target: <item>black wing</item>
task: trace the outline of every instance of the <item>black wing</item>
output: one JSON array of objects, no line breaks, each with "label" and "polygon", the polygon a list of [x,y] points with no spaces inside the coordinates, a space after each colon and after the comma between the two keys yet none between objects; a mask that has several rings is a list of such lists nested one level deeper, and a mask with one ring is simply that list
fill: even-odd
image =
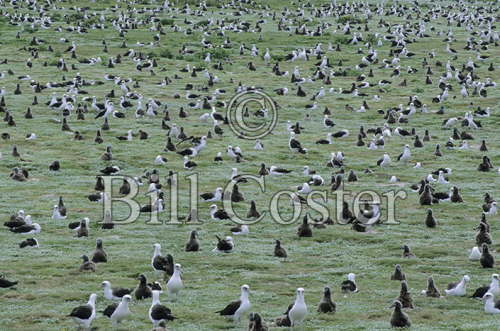
[{"label": "black wing", "polygon": [[293,303],[289,305],[285,313],[284,314],[288,316],[289,311],[293,308],[294,304],[295,303]]},{"label": "black wing", "polygon": [[234,315],[236,311],[237,311],[241,304],[241,301],[239,300],[235,301],[234,301],[229,304],[222,310],[216,312],[223,316],[229,316]]},{"label": "black wing", "polygon": [[295,149],[301,149],[301,145],[299,141],[294,139],[290,140],[290,148]]},{"label": "black wing", "polygon": [[115,303],[108,305],[104,311],[103,310],[103,315],[109,317],[110,319],[112,315],[118,306],[118,303]]},{"label": "black wing", "polygon": [[228,219],[230,218],[226,212],[227,211],[221,210],[217,210],[215,214],[214,212],[214,216],[220,219]]},{"label": "black wing", "polygon": [[101,111],[98,115],[96,115],[95,119],[97,119],[104,116],[106,112],[106,110],[103,110],[105,111]]},{"label": "black wing", "polygon": [[35,229],[34,226],[30,225],[22,225],[22,226],[14,228],[11,228],[10,231],[17,233],[23,233],[31,231]]},{"label": "black wing", "polygon": [[72,222],[68,224],[68,228],[73,230],[80,226],[80,223],[82,222],[78,221],[76,222]]},{"label": "black wing", "polygon": [[73,309],[69,316],[71,317],[75,317],[81,319],[88,319],[91,317],[93,308],[89,305],[82,305],[84,306],[80,306]]},{"label": "black wing", "polygon": [[95,263],[106,263],[107,261],[107,256],[105,252],[101,250],[96,250],[93,255],[92,260]]},{"label": "black wing", "polygon": [[117,297],[123,297],[123,296],[131,293],[132,291],[132,290],[124,288],[115,288],[112,290],[112,294]]},{"label": "black wing", "polygon": [[433,197],[438,199],[441,200],[446,200],[446,199],[450,198],[450,197],[449,193],[445,192],[436,192],[432,194]]},{"label": "black wing", "polygon": [[167,259],[164,257],[160,256],[156,256],[153,261],[153,267],[157,270],[161,270],[166,271],[166,267],[168,263]]},{"label": "black wing", "polygon": [[4,226],[11,228],[19,227],[25,225],[25,222],[20,220],[15,220],[13,221],[8,221],[4,223]]},{"label": "black wing", "polygon": [[0,288],[6,288],[11,287],[17,284],[19,283],[16,281],[10,281],[3,278],[0,278]]},{"label": "black wing", "polygon": [[343,281],[341,285],[341,288],[343,292],[351,291],[352,292],[356,290],[356,284],[353,282],[349,280],[345,280],[347,281]]},{"label": "black wing", "polygon": [[[481,298],[488,292],[489,288],[489,286],[484,286],[477,289],[476,290],[472,296],[474,298]],[[448,289],[450,289],[449,287]]]},{"label": "black wing", "polygon": [[221,251],[228,251],[232,249],[232,246],[225,240],[219,240],[218,244],[217,245],[217,249]]},{"label": "black wing", "polygon": [[157,304],[152,308],[151,313],[151,317],[155,320],[173,320],[175,317],[171,315],[171,311],[168,307],[158,304]]},{"label": "black wing", "polygon": [[162,288],[159,282],[155,282],[153,283],[149,283],[148,285],[151,289],[152,290],[162,291]]},{"label": "black wing", "polygon": [[494,307],[498,309],[500,309],[500,301],[495,301],[495,306]]},{"label": "black wing", "polygon": [[214,194],[212,193],[203,193],[205,194],[201,194],[200,197],[201,197],[205,200],[208,200],[213,198],[214,196]]}]

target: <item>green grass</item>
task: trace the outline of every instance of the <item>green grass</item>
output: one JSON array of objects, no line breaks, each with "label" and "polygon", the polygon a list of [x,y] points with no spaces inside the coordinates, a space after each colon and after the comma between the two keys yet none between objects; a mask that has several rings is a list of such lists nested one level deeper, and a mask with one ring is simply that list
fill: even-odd
[{"label": "green grass", "polygon": [[[32,32],[29,25],[13,26],[0,17],[0,59],[9,58],[9,65],[0,65],[0,71],[14,70],[15,74],[0,80],[0,86],[7,89],[6,103],[18,126],[12,127],[0,122],[0,133],[8,132],[13,138],[0,141],[0,216],[2,220],[22,208],[44,228],[38,238],[41,248],[20,250],[16,245],[26,237],[0,230],[0,272],[20,282],[17,290],[0,290],[1,330],[65,330],[75,326],[66,316],[73,307],[87,301],[90,293],[98,293],[98,311],[107,305],[99,283],[108,279],[114,286],[135,287],[138,273],[155,280],[150,265],[153,243],[161,242],[163,254],[171,253],[184,270],[185,288],[178,302],[168,302],[165,293],[161,298],[179,319],[169,324],[173,330],[243,329],[212,313],[238,297],[241,284],[250,284],[253,309],[269,321],[280,315],[293,300],[296,287],[304,287],[310,313],[302,330],[377,330],[389,328],[390,302],[399,295],[399,283],[388,280],[398,262],[406,273],[416,308],[408,312],[416,330],[470,330],[498,328],[498,317],[484,315],[482,303],[468,298],[429,299],[419,295],[431,274],[442,293],[450,281],[456,281],[464,274],[471,275],[470,291],[489,282],[492,270],[482,269],[478,263],[467,261],[467,250],[474,246],[474,229],[480,218],[483,192],[490,192],[498,199],[499,174],[476,171],[483,155],[478,149],[481,139],[487,139],[492,164],[498,167],[500,160],[498,129],[499,91],[489,88],[487,98],[462,98],[455,81],[443,115],[417,113],[404,128],[415,128],[420,136],[428,128],[433,139],[421,149],[412,148],[413,160],[422,162],[423,170],[397,164],[384,171],[374,166],[384,151],[355,147],[358,126],[377,127],[385,122],[375,111],[407,103],[409,95],[416,95],[434,111],[440,106],[432,103],[439,77],[446,69],[435,64],[449,60],[440,36],[428,30],[430,37],[407,46],[417,57],[401,60],[401,69],[411,66],[420,71],[390,79],[391,69],[372,68],[376,77],[367,79],[371,84],[386,78],[394,82],[381,93],[376,86],[367,90],[368,95],[380,94],[382,101],[366,99],[372,110],[362,114],[345,111],[346,103],[357,109],[364,100],[350,95],[329,94],[319,101],[310,121],[304,121],[304,107],[322,82],[303,84],[309,98],[298,98],[288,79],[271,75],[271,66],[266,66],[261,57],[239,56],[239,43],[256,44],[261,53],[268,47],[273,57],[282,57],[295,48],[341,43],[342,52],[328,52],[334,71],[340,59],[348,77],[332,77],[332,87],[347,89],[361,71],[354,70],[362,56],[340,31],[344,17],[313,18],[310,30],[323,21],[333,25],[323,37],[304,37],[277,30],[270,16],[262,26],[262,42],[258,34],[226,32],[234,47],[208,51],[223,62],[225,72],[210,69],[221,81],[214,86],[229,91],[221,100],[230,100],[236,83],[263,87],[280,105],[279,122],[274,132],[263,140],[265,151],[254,151],[254,142],[235,138],[226,125],[224,139],[210,139],[207,148],[197,157],[200,193],[211,191],[228,181],[232,167],[238,167],[240,173],[256,174],[262,161],[295,170],[290,176],[266,179],[266,190],[263,194],[254,183],[239,186],[247,200],[255,199],[259,210],[265,210],[272,195],[279,190],[291,189],[305,181],[301,166],[309,165],[329,181],[331,170],[324,166],[331,152],[342,151],[346,154],[346,170],[354,169],[361,180],[344,186],[349,191],[408,189],[408,200],[398,200],[396,215],[401,225],[379,226],[373,234],[359,234],[340,224],[313,231],[313,238],[296,238],[297,224],[282,227],[268,217],[251,228],[251,235],[236,238],[236,251],[229,255],[214,255],[215,234],[227,235],[230,223],[209,221],[208,203],[199,203],[200,218],[207,221],[201,225],[147,225],[144,215],[136,222],[105,233],[94,223],[102,218],[102,208],[85,197],[94,191],[95,175],[108,164],[119,165],[127,175],[138,176],[146,169],[158,168],[162,177],[171,170],[180,172],[179,215],[185,215],[189,209],[187,171],[183,170],[180,156],[163,152],[166,139],[159,118],[135,120],[132,112],[125,120],[110,119],[111,130],[103,132],[105,144],[95,145],[92,139],[102,122],[94,120],[92,110],[80,122],[73,113],[68,121],[71,129],[80,131],[86,140],[76,141],[51,120],[60,116],[44,105],[54,91],[60,96],[65,89],[45,90],[38,95],[39,105],[31,106],[33,94],[26,80],[21,82],[22,95],[13,95],[18,75],[26,74],[43,83],[72,79],[78,71],[87,80],[102,80],[106,73],[140,81],[143,99],[156,98],[167,104],[173,122],[183,126],[189,135],[204,136],[212,127],[197,120],[204,111],[188,109],[189,119],[178,119],[178,108],[186,105],[183,88],[188,81],[203,87],[207,82],[201,73],[196,79],[178,71],[186,65],[205,66],[203,59],[207,51],[198,45],[204,34],[196,29],[192,35],[170,31],[171,20],[185,29],[184,18],[201,24],[207,18],[162,12],[157,15],[167,33],[157,47],[135,47],[137,41],[150,43],[153,37],[149,23],[129,32],[124,38],[131,49],[157,55],[156,76],[136,71],[128,58],[111,70],[103,65],[88,66],[75,62],[63,51],[69,46],[58,41],[63,37],[76,42],[78,58],[101,56],[105,65],[108,58],[124,53],[118,33],[110,22],[124,7],[114,13],[108,8],[114,1],[68,1],[57,4],[58,19],[51,28]],[[424,227],[426,208],[418,205],[418,196],[407,187],[439,167],[452,167],[451,183],[460,187],[464,204],[443,203],[432,207],[440,226],[432,230]],[[442,119],[463,114],[479,106],[493,108],[492,117],[481,119],[484,129],[471,132],[475,137],[468,152],[443,148],[452,131],[441,129]],[[83,34],[53,31],[56,26],[76,25],[74,6],[90,6],[89,22],[105,14],[107,28]],[[208,7],[213,17],[248,21],[253,27],[263,11],[258,5],[270,5],[270,12],[297,7],[285,1],[257,1],[256,11],[241,17],[233,16],[233,10]],[[79,274],[80,255],[92,253],[96,238],[102,238],[110,260],[93,274]],[[463,27],[449,26],[443,17],[429,22],[439,31],[452,30],[457,41],[451,45],[461,52],[453,63],[458,68],[476,54],[462,50],[469,33]],[[326,147],[317,147],[312,142],[326,136],[321,111],[328,105],[338,129],[350,129],[351,135]],[[298,138],[310,150],[307,156],[288,154],[286,123],[300,121],[305,130]],[[152,326],[147,316],[150,300],[132,303],[133,316],[119,328],[148,330]],[[481,79],[498,77],[499,47],[489,46],[489,59],[476,70]],[[315,311],[325,285],[332,287],[338,313],[320,316]],[[224,152],[228,144],[241,146],[246,161],[236,165],[225,156],[221,165],[211,162],[217,151]],[[75,238],[65,224],[88,216],[92,223],[89,238]],[[34,35],[46,41],[30,71],[24,64],[30,53],[23,51]],[[340,292],[340,284],[348,272],[356,272],[360,293],[345,298]],[[67,221],[51,220],[51,206],[63,195],[70,213]],[[190,230],[199,229],[202,251],[194,254],[182,251]],[[302,77],[311,75],[317,59],[306,62],[279,62],[282,72],[300,66]],[[144,141],[120,142],[115,138],[130,129],[148,131],[151,139]],[[433,49],[437,52],[431,62],[433,85],[424,85],[425,71],[419,59]],[[394,160],[411,139],[389,138],[385,150]],[[14,165],[30,170],[30,180],[20,184],[7,177]],[[83,88],[100,99],[113,88],[119,96],[121,91],[110,81],[104,85]],[[280,238],[290,257],[283,263],[272,256],[274,240]],[[65,73],[52,66],[61,56],[79,69]],[[407,243],[419,258],[403,261],[400,246]],[[378,16],[367,22],[370,31],[362,34],[386,33],[387,28],[378,28]],[[114,160],[110,163],[99,160],[107,144],[113,145]],[[100,313],[93,325],[105,330],[112,326]],[[184,43],[196,53],[183,59],[177,53]],[[48,172],[48,164],[60,159],[62,170],[56,174]],[[379,59],[389,58],[389,42],[378,48]],[[285,86],[291,90],[289,96],[276,96],[272,89]],[[154,157],[159,154],[168,158],[167,166],[154,166]],[[383,16],[391,24],[407,23],[406,17]],[[224,41],[214,31],[206,38],[218,46]],[[293,212],[286,200],[280,206],[285,218]],[[23,160],[10,156],[12,145],[18,146]],[[174,81],[164,88],[156,85],[166,75]],[[245,213],[250,203],[246,201],[235,206],[238,212]],[[126,207],[117,205],[115,218],[126,215]],[[438,142],[445,156],[438,158],[432,154]],[[34,120],[22,118],[28,106],[33,110]],[[36,132],[36,141],[25,141],[25,134]],[[401,179],[397,186],[389,184],[391,174]],[[497,216],[489,218],[495,238]],[[253,60],[258,71],[249,71],[245,65]],[[158,4],[142,3],[134,8],[152,8]],[[102,39],[107,40],[109,53],[103,53]],[[143,204],[147,202],[143,186],[139,200]],[[486,71],[490,62],[496,63],[496,71]],[[421,10],[425,13],[434,5],[429,1]],[[396,86],[407,77],[408,87]],[[366,19],[361,13],[354,13],[355,19]],[[371,175],[362,173],[367,167],[375,172]],[[169,205],[160,219],[167,220]],[[49,44],[54,48],[54,53],[46,51]],[[14,9],[8,6],[4,9],[13,14]],[[448,190],[447,186],[437,186],[438,190]],[[172,97],[179,91],[182,99]],[[30,13],[26,7],[17,11]],[[147,14],[136,14],[146,20]],[[176,73],[183,79],[172,79]],[[493,249],[500,248],[495,240]]]}]

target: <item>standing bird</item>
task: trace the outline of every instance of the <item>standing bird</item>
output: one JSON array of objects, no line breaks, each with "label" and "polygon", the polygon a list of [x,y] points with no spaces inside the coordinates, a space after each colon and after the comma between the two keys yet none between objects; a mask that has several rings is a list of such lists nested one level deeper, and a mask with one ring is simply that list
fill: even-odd
[{"label": "standing bird", "polygon": [[403,152],[398,156],[397,161],[400,161],[406,164],[410,159],[411,157],[411,152],[408,144],[407,143],[404,147]]},{"label": "standing bird", "polygon": [[168,295],[175,295],[176,300],[180,291],[184,286],[181,277],[182,270],[180,264],[175,264],[174,266],[174,270],[173,274],[169,280],[166,285],[167,289]]},{"label": "standing bird", "polygon": [[388,167],[390,165],[391,161],[391,160],[388,154],[386,153],[384,153],[383,157],[377,161],[377,165],[381,167]]},{"label": "standing bird", "polygon": [[109,317],[112,322],[113,326],[117,326],[119,323],[130,315],[129,304],[133,298],[129,295],[124,295],[120,303],[115,303],[108,305],[104,311],[103,310],[103,315]]},{"label": "standing bird", "polygon": [[90,330],[92,321],[95,319],[96,315],[95,304],[97,296],[96,294],[92,293],[87,304],[74,308],[68,316],[73,318],[76,324],[77,323],[79,327],[81,327],[86,330]]},{"label": "standing bird", "polygon": [[241,286],[241,292],[239,300],[234,301],[228,304],[223,310],[217,311],[221,316],[225,316],[231,318],[236,322],[240,321],[241,316],[251,308],[251,304],[249,300],[249,286],[245,284]]},{"label": "standing bird", "polygon": [[295,133],[293,132],[290,133],[289,146],[290,150],[303,154],[305,154],[307,153],[307,149],[303,148],[301,144],[295,137]]},{"label": "standing bird", "polygon": [[150,319],[153,324],[153,327],[158,327],[161,322],[166,321],[171,321],[175,319],[170,309],[160,303],[160,291],[153,290],[152,297],[152,304],[149,310],[149,315]]},{"label": "standing bird", "polygon": [[288,317],[290,321],[292,327],[302,324],[307,314],[307,306],[305,302],[304,295],[304,289],[299,287],[296,291],[296,298],[294,303],[290,310],[288,312]]},{"label": "standing bird", "polygon": [[147,278],[142,274],[138,276],[139,284],[135,290],[134,293],[136,300],[140,300],[152,297],[152,292],[151,288],[147,283]]}]

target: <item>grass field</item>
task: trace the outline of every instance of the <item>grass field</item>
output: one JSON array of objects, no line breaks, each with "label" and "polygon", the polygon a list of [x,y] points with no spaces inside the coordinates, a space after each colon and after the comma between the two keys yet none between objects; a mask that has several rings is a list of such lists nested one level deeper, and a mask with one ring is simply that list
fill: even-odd
[{"label": "grass field", "polygon": [[[265,151],[254,151],[254,141],[239,139],[225,125],[223,138],[208,139],[208,147],[193,160],[199,164],[193,172],[183,169],[182,157],[171,152],[164,152],[166,131],[161,129],[161,117],[136,119],[130,109],[125,119],[110,119],[111,130],[103,132],[104,144],[94,144],[95,132],[101,125],[90,106],[84,120],[77,120],[74,112],[68,118],[69,127],[85,136],[83,141],[73,141],[73,133],[61,131],[60,114],[44,105],[54,91],[60,97],[65,88],[46,89],[36,95],[26,81],[18,81],[18,76],[27,74],[40,83],[68,81],[79,72],[84,79],[104,81],[104,85],[83,87],[101,102],[112,88],[120,96],[120,88],[102,77],[108,73],[139,82],[141,87],[133,90],[168,105],[171,122],[183,126],[188,135],[203,136],[213,127],[197,119],[205,110],[187,108],[183,89],[188,82],[200,88],[208,83],[201,72],[195,79],[180,71],[186,64],[203,68],[206,50],[199,45],[204,31],[193,29],[192,35],[185,35],[186,19],[204,24],[208,17],[188,15],[179,10],[158,12],[154,17],[162,21],[165,32],[157,46],[136,46],[137,42],[150,43],[156,33],[149,30],[151,15],[139,10],[161,6],[161,2],[142,1],[134,4],[134,17],[145,21],[122,38],[111,22],[128,7],[122,1],[57,1],[47,14],[54,18],[51,28],[31,27],[29,23],[13,26],[4,14],[0,19],[0,58],[9,62],[0,66],[6,77],[0,80],[0,88],[5,88],[6,109],[15,117],[15,128],[0,122],[0,133],[10,133],[11,140],[0,140],[0,213],[2,221],[21,208],[42,226],[39,249],[19,249],[18,244],[27,236],[11,234],[6,227],[0,230],[0,273],[19,282],[17,289],[0,289],[0,330],[72,330],[75,324],[67,316],[72,308],[87,301],[90,293],[98,293],[98,312],[109,304],[102,294],[101,281],[108,280],[115,286],[136,287],[138,274],[144,273],[150,281],[156,279],[150,264],[154,243],[161,243],[163,254],[169,253],[183,266],[185,287],[178,302],[169,302],[165,294],[161,298],[178,319],[168,325],[173,330],[246,329],[247,319],[238,326],[213,313],[238,297],[241,284],[250,285],[252,310],[260,313],[268,322],[279,316],[294,299],[295,288],[304,287],[309,313],[301,330],[380,330],[389,328],[390,304],[399,295],[400,283],[389,280],[396,264],[402,264],[416,308],[407,311],[415,330],[499,330],[498,316],[484,314],[482,302],[465,297],[428,298],[420,295],[430,274],[443,294],[447,284],[467,274],[471,277],[468,294],[489,281],[493,271],[468,260],[468,250],[475,246],[475,228],[480,220],[483,195],[486,191],[498,199],[500,178],[496,170],[500,164],[499,109],[500,95],[496,88],[488,88],[488,97],[462,97],[456,80],[448,100],[438,105],[430,102],[440,91],[437,85],[448,60],[458,69],[477,53],[463,50],[470,32],[441,16],[426,23],[428,38],[418,39],[406,47],[417,56],[401,59],[402,76],[390,78],[393,68],[383,69],[371,64],[375,76],[366,80],[373,84],[385,78],[394,82],[390,86],[365,88],[366,98],[328,92],[306,121],[304,107],[323,84],[321,80],[302,84],[309,97],[299,98],[289,77],[275,76],[261,57],[239,56],[239,44],[256,45],[262,54],[268,47],[275,60],[281,59],[280,70],[291,72],[298,65],[304,78],[314,74],[316,59],[292,62],[281,60],[295,48],[340,43],[341,52],[326,52],[334,71],[346,69],[346,77],[333,77],[330,87],[348,89],[359,74],[369,71],[354,69],[368,49],[363,44],[347,45],[349,37],[340,32],[346,17],[314,17],[307,7],[303,18],[290,15],[291,32],[277,31],[277,21],[272,21],[272,12],[280,14],[286,5],[292,12],[298,5],[283,1],[271,1],[269,10],[257,7],[242,16],[234,16],[235,8],[216,8],[210,1],[206,15],[229,22],[248,21],[252,27],[263,18],[261,40],[258,32],[226,33],[234,47],[208,50],[224,64],[224,71],[208,69],[220,79],[209,92],[192,91],[207,96],[216,88],[228,90],[219,100],[229,101],[237,84],[262,87],[279,105],[279,121],[274,131],[263,139]],[[247,201],[236,204],[236,212],[245,213],[253,199],[262,212],[275,192],[303,184],[302,166],[309,165],[329,181],[332,169],[324,167],[332,151],[345,153],[345,171],[355,170],[360,181],[346,184],[344,190],[383,192],[402,189],[408,192],[408,199],[396,201],[396,216],[401,225],[378,225],[373,233],[359,233],[339,224],[313,230],[313,238],[297,238],[296,225],[278,225],[269,217],[251,227],[249,236],[235,236],[236,251],[226,255],[212,253],[216,235],[228,235],[230,222],[211,221],[208,209],[211,203],[199,202],[200,225],[146,225],[147,215],[142,215],[135,223],[101,231],[102,205],[88,201],[100,169],[112,164],[122,168],[122,174],[139,177],[146,170],[158,169],[163,177],[171,170],[179,173],[179,215],[189,213],[189,183],[185,176],[199,173],[199,192],[210,192],[228,182],[233,166],[241,173],[257,174],[261,163],[289,168],[294,173],[283,177],[266,177],[266,190],[263,194],[254,183],[239,186]],[[375,164],[385,151],[395,160],[406,143],[412,146],[412,138],[388,137],[385,149],[372,151],[355,145],[360,124],[366,129],[386,123],[377,110],[408,104],[408,97],[416,94],[431,112],[414,114],[408,124],[395,124],[407,129],[415,128],[421,138],[427,128],[433,138],[420,149],[412,148],[412,160],[407,166],[395,162],[385,170]],[[436,229],[425,228],[426,209],[408,187],[442,166],[454,169],[449,182],[460,188],[464,204],[441,203],[431,206],[439,223]],[[492,116],[481,119],[482,129],[473,131],[458,127],[475,135],[468,150],[448,150],[444,146],[453,131],[441,129],[441,121],[478,108],[492,107]],[[375,33],[386,34],[388,28],[378,26],[380,18],[392,25],[420,22],[410,9],[403,15],[374,16],[366,22],[369,32],[363,31],[365,24],[353,24],[353,29],[376,41]],[[108,59],[124,53],[130,47],[156,58],[155,77],[147,71],[138,72],[129,58],[107,69]],[[102,238],[110,263],[98,265],[96,273],[79,273],[80,255],[92,253],[96,238]],[[131,303],[132,316],[120,326],[119,330],[150,330],[148,312],[151,300]],[[352,134],[323,147],[313,143],[327,135],[322,123],[324,106],[331,110],[336,130],[348,129]],[[491,56],[475,70],[480,79],[498,79],[500,48],[492,44],[482,53]],[[309,152],[303,156],[289,152],[286,122],[300,122],[304,129],[298,138]],[[331,286],[338,311],[333,316],[315,313],[324,286]],[[66,223],[87,217],[92,221],[88,238],[75,238]],[[60,42],[63,37],[77,44],[77,58],[101,57],[102,63],[84,66],[63,51],[71,44]],[[344,298],[339,286],[349,272],[355,272],[360,292]],[[310,30],[323,23],[332,24],[321,37],[294,35],[293,30],[304,22]],[[79,22],[89,28],[102,14],[106,28],[82,34],[63,30]],[[68,208],[68,220],[52,221],[51,209],[61,195]],[[189,232],[198,229],[202,250],[196,253],[183,252]],[[455,14],[462,11],[455,1],[423,1],[419,9],[425,14],[435,5],[453,5],[448,11]],[[30,70],[24,63],[32,55],[26,50],[33,36],[44,40]],[[131,129],[149,132],[149,140],[119,141],[115,138]],[[246,161],[236,164],[224,153],[228,145],[241,146]],[[20,166],[30,171],[29,181],[21,183],[8,178],[12,167]],[[272,256],[275,239],[281,240],[290,257],[284,262]],[[4,2],[0,12],[39,15],[24,5],[17,9]],[[460,51],[454,60],[445,50],[445,32],[453,31],[452,47]],[[484,154],[490,157],[496,171],[480,172],[476,170]],[[497,215],[489,217],[494,251],[498,250]],[[217,35],[213,24],[205,38],[218,47],[226,38]],[[112,325],[100,312],[92,325],[106,331]],[[366,100],[372,109],[363,114],[345,110],[346,103],[356,109]],[[433,72],[431,85],[425,85],[426,68],[421,67],[425,56]],[[418,258],[402,259],[401,245],[408,244]],[[112,145],[114,160],[107,162],[99,159],[107,145]],[[390,41],[377,48],[379,59],[389,58]],[[491,1],[468,3],[469,8],[482,4],[498,13],[498,3]],[[55,65],[61,56],[68,64],[69,72],[61,72]],[[117,219],[126,215],[128,209],[118,204],[113,213]],[[61,161],[61,171],[54,173],[47,169],[53,160]],[[279,208],[285,217],[293,212],[287,200]],[[288,96],[279,96],[272,90],[286,86],[291,90]],[[196,53],[183,57],[178,54],[183,44]],[[158,153],[169,160],[161,167],[153,162]],[[485,154],[479,151],[480,140],[485,139],[490,150]],[[89,6],[87,19],[72,8]],[[217,164],[212,161],[217,152],[223,152],[224,163]],[[190,116],[181,120],[177,115],[180,107],[184,107]],[[156,85],[167,75],[173,82],[165,87]],[[33,120],[22,117],[28,106],[33,110]],[[433,156],[436,143],[441,145],[443,157]],[[17,145],[22,159],[11,156],[12,146]],[[366,16],[359,10],[350,19],[366,20]],[[245,65],[252,60],[258,70],[250,72]],[[451,185],[434,185],[438,191],[448,191]],[[144,185],[138,200],[147,204]],[[169,204],[159,218],[168,221]],[[34,132],[39,138],[25,141],[25,135]],[[392,174],[401,180],[397,184],[388,183]],[[414,75],[406,72],[407,65],[419,70]],[[19,82],[23,94],[12,93]],[[39,104],[32,107],[33,95],[38,96]],[[422,162],[422,169],[413,169],[414,162]],[[102,40],[107,42],[108,53],[103,52]],[[172,23],[184,29],[174,33]],[[434,114],[443,105],[445,115]],[[437,55],[432,59],[427,55],[432,49]],[[397,86],[406,77],[407,87]],[[380,95],[381,101],[373,101],[373,94]],[[486,70],[492,62],[496,71]],[[372,174],[363,173],[366,168],[373,170]],[[124,39],[129,47],[120,48]],[[315,5],[329,2],[311,1]]]}]

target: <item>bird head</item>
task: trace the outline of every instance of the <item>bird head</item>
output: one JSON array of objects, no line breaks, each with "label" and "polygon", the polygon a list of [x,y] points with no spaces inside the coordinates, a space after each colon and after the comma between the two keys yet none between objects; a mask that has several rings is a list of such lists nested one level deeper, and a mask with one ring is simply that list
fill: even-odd
[{"label": "bird head", "polygon": [[494,295],[492,293],[488,292],[482,297],[483,302],[484,301],[487,301],[493,299],[494,297]]},{"label": "bird head", "polygon": [[391,306],[388,308],[397,308],[401,309],[402,307],[402,305],[400,301],[396,300],[395,300]]}]

